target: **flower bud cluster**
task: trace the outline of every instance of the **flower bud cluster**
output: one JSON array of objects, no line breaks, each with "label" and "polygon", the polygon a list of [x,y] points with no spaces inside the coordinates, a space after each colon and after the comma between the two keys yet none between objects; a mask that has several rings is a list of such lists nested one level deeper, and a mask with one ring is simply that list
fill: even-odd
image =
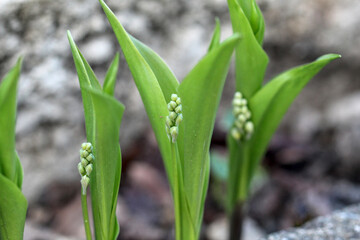
[{"label": "flower bud cluster", "polygon": [[81,180],[82,190],[83,194],[86,194],[86,189],[90,181],[90,175],[93,169],[93,162],[95,158],[93,154],[93,147],[91,143],[84,143],[81,145],[80,154],[80,162],[78,165],[78,170],[81,176],[82,176]]},{"label": "flower bud cluster", "polygon": [[240,92],[236,92],[232,103],[233,107],[233,112],[235,119],[233,128],[231,130],[231,134],[234,139],[239,140],[249,140],[251,137],[254,131],[254,125],[252,121],[250,120],[251,116],[251,113],[247,105],[247,101],[242,95]]},{"label": "flower bud cluster", "polygon": [[176,94],[172,94],[171,96],[171,100],[168,104],[167,106],[169,111],[169,115],[166,118],[166,124],[165,129],[168,136],[172,143],[175,143],[178,135],[179,130],[178,127],[180,123],[183,119],[182,110],[181,99]]}]

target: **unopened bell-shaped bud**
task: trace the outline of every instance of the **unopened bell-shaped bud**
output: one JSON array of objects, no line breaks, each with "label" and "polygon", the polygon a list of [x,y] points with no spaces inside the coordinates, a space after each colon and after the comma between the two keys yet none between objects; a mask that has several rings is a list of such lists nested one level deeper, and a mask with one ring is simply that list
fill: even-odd
[{"label": "unopened bell-shaped bud", "polygon": [[171,127],[170,129],[170,133],[172,140],[173,143],[175,143],[178,135],[178,127]]},{"label": "unopened bell-shaped bud", "polygon": [[182,105],[180,105],[175,108],[175,112],[178,113],[178,114],[182,112]]},{"label": "unopened bell-shaped bud", "polygon": [[90,163],[92,163],[93,162],[95,158],[93,154],[92,153],[90,154],[86,157],[86,160]]},{"label": "unopened bell-shaped bud", "polygon": [[177,127],[180,123],[181,123],[183,119],[183,115],[181,114],[179,114],[176,119],[176,123],[175,123]]},{"label": "unopened bell-shaped bud", "polygon": [[84,158],[81,158],[81,163],[84,168],[90,163]]},{"label": "unopened bell-shaped bud", "polygon": [[246,133],[251,134],[253,133],[254,129],[254,124],[250,121],[248,121],[247,123],[246,121],[245,128]]},{"label": "unopened bell-shaped bud", "polygon": [[93,165],[92,164],[88,164],[85,169],[86,171],[86,175],[89,176],[90,176],[91,173],[93,169]]},{"label": "unopened bell-shaped bud", "polygon": [[177,103],[174,101],[170,101],[170,103],[168,105],[168,110],[170,111],[174,110],[177,106]]},{"label": "unopened bell-shaped bud", "polygon": [[237,121],[241,123],[241,124],[245,123],[246,119],[246,116],[244,114],[240,114],[237,119]]},{"label": "unopened bell-shaped bud", "polygon": [[231,134],[234,139],[236,140],[240,140],[241,139],[241,135],[239,131],[235,128],[232,128],[231,130]]},{"label": "unopened bell-shaped bud", "polygon": [[86,170],[85,169],[81,163],[79,163],[78,166],[78,170],[80,175],[83,176],[86,174]]},{"label": "unopened bell-shaped bud", "polygon": [[181,103],[181,99],[179,98],[177,98],[176,103],[178,105],[182,104]]},{"label": "unopened bell-shaped bud", "polygon": [[233,103],[232,101],[233,106],[241,106],[242,103],[242,99],[240,99],[234,98]]},{"label": "unopened bell-shaped bud", "polygon": [[80,151],[80,155],[82,158],[86,158],[89,154],[89,152],[85,150],[81,149]]},{"label": "unopened bell-shaped bud", "polygon": [[92,144],[88,142],[84,143],[83,143],[81,147],[83,148],[81,149],[88,151],[88,152],[92,152]]},{"label": "unopened bell-shaped bud", "polygon": [[241,99],[241,105],[243,106],[247,106],[247,100],[245,99]]},{"label": "unopened bell-shaped bud", "polygon": [[233,114],[236,116],[241,113],[241,108],[239,107],[234,107],[233,110]]},{"label": "unopened bell-shaped bud", "polygon": [[175,120],[177,116],[178,115],[174,112],[170,112],[169,115],[169,117],[171,121],[175,121]]},{"label": "unopened bell-shaped bud", "polygon": [[242,97],[242,94],[239,92],[235,92],[234,98],[239,99],[243,98]]},{"label": "unopened bell-shaped bud", "polygon": [[173,123],[169,116],[167,116],[166,119],[165,123],[166,121],[166,126],[170,128],[171,126],[172,128]]},{"label": "unopened bell-shaped bud", "polygon": [[171,96],[171,100],[174,101],[176,101],[178,98],[177,94],[172,94]]},{"label": "unopened bell-shaped bud", "polygon": [[82,192],[84,196],[86,194],[86,190],[88,185],[90,181],[90,178],[89,177],[85,175],[85,176],[82,177],[80,183],[81,181],[82,188]]}]

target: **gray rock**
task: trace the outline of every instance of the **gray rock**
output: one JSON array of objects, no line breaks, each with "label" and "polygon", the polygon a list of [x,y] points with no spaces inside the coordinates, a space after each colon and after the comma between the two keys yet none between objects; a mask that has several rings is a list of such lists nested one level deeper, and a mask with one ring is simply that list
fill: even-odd
[{"label": "gray rock", "polygon": [[325,239],[328,240],[353,240],[360,239],[360,205],[350,207],[346,208],[340,211],[337,211],[332,214],[328,216],[320,217],[304,225],[303,227],[291,229],[272,234],[265,238],[261,238],[261,240],[321,240]]}]

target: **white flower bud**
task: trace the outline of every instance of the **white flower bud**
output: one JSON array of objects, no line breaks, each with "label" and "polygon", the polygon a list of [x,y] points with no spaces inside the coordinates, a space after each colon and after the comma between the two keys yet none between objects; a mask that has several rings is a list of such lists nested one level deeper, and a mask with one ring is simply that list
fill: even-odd
[{"label": "white flower bud", "polygon": [[181,123],[183,119],[183,115],[181,114],[179,114],[176,119],[176,123],[175,123],[177,127],[180,123]]},{"label": "white flower bud", "polygon": [[82,150],[80,150],[80,155],[82,158],[86,158],[89,154],[89,152],[85,150],[80,149]]},{"label": "white flower bud", "polygon": [[250,119],[251,117],[251,112],[249,111],[245,112],[244,114],[246,118],[246,119]]},{"label": "white flower bud", "polygon": [[182,105],[180,105],[175,108],[175,112],[178,113],[178,114],[182,112]]},{"label": "white flower bud", "polygon": [[172,128],[173,123],[169,116],[167,116],[166,119],[165,123],[166,121],[166,126],[170,128],[171,126]]},{"label": "white flower bud", "polygon": [[87,143],[83,143],[81,147],[82,147],[82,149],[87,151],[88,152],[92,152],[92,144],[88,142]]},{"label": "white flower bud", "polygon": [[85,169],[81,163],[79,163],[78,166],[78,170],[80,175],[83,176],[87,173],[86,172]]},{"label": "white flower bud", "polygon": [[82,192],[84,196],[86,194],[86,190],[88,185],[90,181],[90,178],[89,177],[85,175],[85,176],[82,177],[80,183],[81,181],[82,188]]},{"label": "white flower bud", "polygon": [[235,92],[234,98],[241,99],[242,98],[242,94],[239,92]]},{"label": "white flower bud", "polygon": [[168,105],[168,110],[170,111],[174,110],[177,106],[176,102],[174,101],[170,101],[170,103]]},{"label": "white flower bud", "polygon": [[235,128],[232,128],[231,130],[231,134],[234,139],[236,140],[240,140],[241,139],[241,135],[239,131]]},{"label": "white flower bud", "polygon": [[92,153],[90,154],[86,157],[86,159],[89,163],[93,162],[93,161],[95,158],[93,154]]},{"label": "white flower bud", "polygon": [[89,176],[90,176],[91,173],[93,169],[93,165],[92,164],[88,164],[85,169],[86,171],[86,175]]},{"label": "white flower bud", "polygon": [[81,158],[81,163],[84,168],[90,163],[84,158]]},{"label": "white flower bud", "polygon": [[242,99],[241,102],[242,107],[243,106],[247,106],[247,100],[246,99]]},{"label": "white flower bud", "polygon": [[178,105],[182,104],[181,103],[181,99],[179,98],[177,98],[176,103]]},{"label": "white flower bud", "polygon": [[244,114],[240,114],[239,116],[238,114],[237,121],[238,121],[242,124],[245,123],[246,119],[246,116]]},{"label": "white flower bud", "polygon": [[242,102],[242,100],[240,99],[235,98],[232,103],[234,107],[235,106],[241,106]]},{"label": "white flower bud", "polygon": [[248,121],[247,123],[246,121],[245,128],[246,133],[251,134],[253,133],[254,129],[254,124],[250,121]]},{"label": "white flower bud", "polygon": [[171,121],[175,121],[175,120],[177,116],[178,115],[174,112],[170,112],[169,115],[169,117]]},{"label": "white flower bud", "polygon": [[239,107],[234,107],[233,110],[233,114],[236,116],[241,113],[241,108]]},{"label": "white flower bud", "polygon": [[175,143],[178,135],[178,127],[174,127],[170,128],[170,133],[172,140],[173,143]]},{"label": "white flower bud", "polygon": [[172,94],[171,96],[171,100],[174,101],[176,101],[178,98],[177,94]]}]

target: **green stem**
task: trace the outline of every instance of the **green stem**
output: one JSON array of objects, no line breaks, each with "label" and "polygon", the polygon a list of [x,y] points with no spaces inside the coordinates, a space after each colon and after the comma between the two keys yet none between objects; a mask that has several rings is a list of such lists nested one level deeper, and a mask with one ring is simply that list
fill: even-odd
[{"label": "green stem", "polygon": [[242,238],[243,218],[243,202],[241,201],[239,201],[235,206],[232,212],[231,213],[230,219],[230,223],[229,240],[241,240]]},{"label": "green stem", "polygon": [[87,199],[87,193],[83,194],[82,189],[81,192],[81,198],[82,208],[84,224],[85,229],[86,237],[87,240],[92,240],[92,238],[90,226],[88,214]]},{"label": "green stem", "polygon": [[173,143],[171,143],[171,151],[172,159],[174,166],[174,193],[173,191],[174,197],[174,201],[175,221],[175,230],[176,240],[181,240],[181,222],[180,208],[179,196],[180,198],[179,192],[178,173],[177,165],[176,152],[175,144]]}]

